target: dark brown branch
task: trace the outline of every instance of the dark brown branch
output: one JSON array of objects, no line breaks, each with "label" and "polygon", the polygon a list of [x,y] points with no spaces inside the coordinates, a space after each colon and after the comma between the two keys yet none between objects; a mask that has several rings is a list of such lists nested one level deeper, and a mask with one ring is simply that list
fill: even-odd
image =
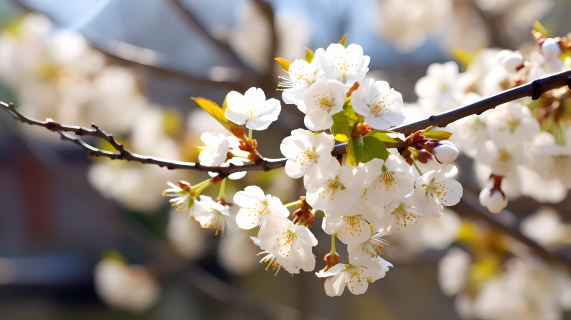
[{"label": "dark brown branch", "polygon": [[[544,77],[523,85],[510,89],[468,105],[457,108],[449,111],[434,115],[422,120],[392,128],[390,130],[401,133],[405,135],[409,135],[417,131],[423,130],[431,126],[438,127],[444,127],[451,123],[471,115],[479,114],[505,103],[526,97],[530,97],[539,95],[553,89],[568,85],[571,90],[571,69],[563,72]],[[336,145],[332,153],[334,155],[342,154],[346,152],[346,143]]]},{"label": "dark brown branch", "polygon": [[268,62],[267,70],[263,78],[261,79],[260,86],[266,92],[269,94],[276,94],[275,87],[276,76],[274,73],[274,65],[275,61],[274,58],[278,56],[278,47],[279,43],[276,26],[275,19],[275,15],[272,6],[269,2],[262,0],[253,0],[254,3],[262,13],[268,21],[270,33],[270,46],[268,52],[268,54],[266,58]]},{"label": "dark brown branch", "polygon": [[239,57],[229,45],[228,43],[219,40],[212,36],[208,31],[198,20],[194,13],[192,12],[182,4],[180,0],[168,0],[168,2],[174,10],[184,21],[188,26],[202,35],[206,39],[217,47],[217,49],[221,51],[227,55],[233,62],[241,66],[244,65]]},{"label": "dark brown branch", "polygon": [[[246,171],[268,171],[285,166],[287,159],[267,159],[262,157],[260,161],[242,166],[237,166],[232,164],[228,167],[216,167],[204,166],[198,163],[176,161],[140,155],[125,149],[123,145],[116,141],[113,136],[95,125],[91,129],[75,126],[62,125],[55,122],[40,121],[23,116],[12,106],[0,101],[0,107],[11,114],[18,121],[32,125],[41,126],[53,131],[61,131],[62,138],[72,142],[86,149],[91,156],[98,156],[107,157],[111,159],[133,161],[145,164],[154,164],[171,169],[185,169],[216,172],[224,176],[237,172]],[[432,116],[426,119],[391,129],[391,130],[407,135],[431,126],[444,127],[450,123],[474,114],[480,114],[485,111],[507,102],[530,96],[535,96],[550,90],[567,85],[571,86],[571,70],[563,72],[542,78],[529,83],[500,93],[466,106]],[[77,138],[71,136],[63,132],[71,132],[80,136],[94,136],[108,141],[120,153],[115,153],[98,149]],[[331,153],[335,156],[346,152],[346,143],[336,145]]]},{"label": "dark brown branch", "polygon": [[[0,102],[0,108],[8,112],[17,120],[26,124],[44,127],[51,131],[57,131],[61,136],[64,141],[69,141],[87,150],[90,156],[106,157],[115,160],[124,160],[137,162],[145,164],[153,164],[173,170],[174,169],[188,169],[202,171],[208,171],[220,173],[221,176],[227,176],[233,173],[243,171],[268,171],[285,166],[285,159],[280,159],[276,160],[263,158],[258,162],[242,166],[238,166],[231,164],[227,167],[218,167],[204,166],[199,163],[176,161],[141,155],[134,153],[127,149],[110,134],[93,124],[91,129],[75,126],[64,125],[51,121],[41,121],[25,117],[17,111],[13,105]],[[78,138],[65,133],[72,132],[79,136],[91,136],[103,139],[111,144],[119,153],[101,150],[90,145]]]},{"label": "dark brown branch", "polygon": [[479,204],[478,198],[475,194],[468,190],[464,190],[460,203],[453,208],[457,210],[456,211],[464,215],[472,216],[476,218],[485,220],[488,223],[494,228],[511,237],[521,242],[534,250],[539,256],[548,261],[559,263],[571,269],[571,259],[567,256],[554,252],[548,250],[539,244],[523,235],[519,230],[516,225],[508,226],[497,219],[498,216],[490,213]]}]

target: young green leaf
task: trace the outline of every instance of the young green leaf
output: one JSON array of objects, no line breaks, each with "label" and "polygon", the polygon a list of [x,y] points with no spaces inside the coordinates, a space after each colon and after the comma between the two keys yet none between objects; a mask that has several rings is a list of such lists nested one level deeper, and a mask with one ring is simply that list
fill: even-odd
[{"label": "young green leaf", "polygon": [[426,130],[423,134],[426,138],[438,140],[445,140],[449,139],[452,135],[452,133],[447,131],[441,130],[439,131],[430,131],[426,132]]},{"label": "young green leaf", "polygon": [[375,136],[370,136],[368,135],[363,137],[363,157],[361,160],[361,162],[365,163],[375,158],[386,160],[388,158],[389,154],[383,142]]},{"label": "young green leaf", "polygon": [[537,32],[541,33],[542,36],[548,38],[550,37],[548,30],[538,21],[536,20],[533,26],[533,30],[537,31]]},{"label": "young green leaf", "polygon": [[206,111],[213,117],[228,130],[231,132],[233,127],[242,127],[232,122],[227,119],[222,108],[214,102],[208,99],[203,98],[199,97],[195,98],[194,96],[190,98],[195,101],[200,107]]},{"label": "young green leaf", "polygon": [[354,141],[351,139],[349,139],[348,143],[346,148],[348,156],[348,163],[351,165],[355,166],[359,163],[356,160],[355,154],[354,151]]},{"label": "young green leaf", "polygon": [[355,123],[358,118],[352,107],[350,98],[347,98],[345,102],[343,107],[343,111],[337,113],[332,116],[334,123],[332,127],[331,126],[331,131],[335,139],[339,141],[344,142],[348,141],[351,137],[352,130]]},{"label": "young green leaf", "polygon": [[307,48],[306,47],[306,51],[305,60],[309,63],[311,63],[313,61],[314,57],[314,53],[311,49]]}]

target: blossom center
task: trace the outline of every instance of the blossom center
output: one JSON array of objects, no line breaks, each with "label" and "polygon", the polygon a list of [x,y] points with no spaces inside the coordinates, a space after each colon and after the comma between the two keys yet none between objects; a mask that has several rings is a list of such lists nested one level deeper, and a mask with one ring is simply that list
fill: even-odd
[{"label": "blossom center", "polygon": [[213,217],[202,227],[205,228],[216,228],[215,236],[217,236],[221,227],[221,218],[222,214],[219,210],[215,209],[211,209],[212,214],[213,212]]},{"label": "blossom center", "polygon": [[404,208],[405,203],[400,203],[391,214],[395,216],[397,223],[397,224],[402,225],[405,227],[407,226],[408,222],[413,222],[414,220],[415,222],[418,217],[418,215],[413,213],[409,211]]},{"label": "blossom center", "polygon": [[360,227],[362,219],[361,220],[361,215],[352,215],[354,216],[349,216],[343,217],[345,220],[345,229],[349,230],[350,235],[353,236],[361,236],[362,229]]},{"label": "blossom center", "polygon": [[381,176],[380,174],[379,179],[380,177],[379,181],[383,181],[385,185],[387,188],[391,186],[395,183],[395,179],[392,172],[391,172],[387,169],[385,165],[384,166],[383,164]]},{"label": "blossom center", "polygon": [[326,110],[329,113],[331,110],[335,105],[335,98],[332,98],[328,96],[325,96],[320,99],[319,100],[319,104],[321,108]]},{"label": "blossom center", "polygon": [[319,156],[316,151],[316,147],[311,148],[313,149],[307,149],[301,152],[301,165],[303,165],[310,162],[317,162]]},{"label": "blossom center", "polygon": [[293,243],[297,238],[297,236],[295,230],[288,229],[285,233],[284,232],[279,240],[278,246],[279,248],[279,253],[284,256],[289,257]]},{"label": "blossom center", "polygon": [[391,244],[387,241],[383,239],[374,237],[373,237],[361,245],[363,246],[363,250],[364,251],[372,257],[370,258],[379,257],[384,254],[381,250],[386,246],[392,247],[391,246]]},{"label": "blossom center", "polygon": [[260,264],[267,263],[267,265],[264,271],[268,271],[269,267],[271,266],[273,271],[274,270],[278,269],[277,270],[275,274],[276,277],[281,267],[280,263],[277,262],[277,260],[276,256],[266,251],[257,254],[258,256],[261,254],[267,253],[267,255],[261,259]]},{"label": "blossom center", "polygon": [[371,113],[373,113],[375,117],[375,118],[383,116],[385,112],[384,112],[386,105],[386,100],[384,99],[382,99],[378,101],[371,106]]}]

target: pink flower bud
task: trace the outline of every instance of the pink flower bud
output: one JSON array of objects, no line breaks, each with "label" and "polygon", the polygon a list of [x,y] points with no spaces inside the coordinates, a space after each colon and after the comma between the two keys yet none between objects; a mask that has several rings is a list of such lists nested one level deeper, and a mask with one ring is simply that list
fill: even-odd
[{"label": "pink flower bud", "polygon": [[543,55],[546,60],[550,60],[558,57],[558,56],[561,52],[561,50],[559,44],[552,38],[547,38],[543,43],[541,47],[541,50]]},{"label": "pink flower bud", "polygon": [[497,189],[492,189],[486,186],[481,192],[479,196],[480,204],[488,209],[492,213],[496,214],[502,211],[508,204],[508,200],[501,190]]},{"label": "pink flower bud", "polygon": [[454,144],[448,141],[440,141],[439,145],[437,146],[433,149],[433,153],[437,160],[444,164],[450,163],[456,159],[459,153],[458,149],[456,148]]}]

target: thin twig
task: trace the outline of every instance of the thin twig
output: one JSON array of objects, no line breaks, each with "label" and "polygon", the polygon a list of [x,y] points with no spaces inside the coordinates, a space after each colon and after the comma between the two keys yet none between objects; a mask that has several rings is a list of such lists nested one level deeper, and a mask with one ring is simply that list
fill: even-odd
[{"label": "thin twig", "polygon": [[[263,158],[258,162],[241,166],[231,164],[227,167],[221,167],[205,166],[198,163],[177,161],[141,155],[134,153],[127,149],[115,139],[113,135],[106,132],[94,124],[92,124],[92,129],[76,126],[63,125],[52,121],[41,121],[25,117],[16,110],[13,104],[7,104],[0,101],[0,108],[7,111],[17,120],[23,123],[44,127],[51,131],[55,131],[59,133],[64,141],[69,141],[87,150],[90,156],[105,157],[115,160],[124,160],[137,162],[145,164],[153,164],[173,170],[174,169],[187,169],[216,172],[223,176],[242,171],[268,171],[285,166],[285,161],[279,159],[277,160]],[[91,136],[103,139],[111,144],[119,153],[112,152],[99,149],[92,146],[80,139],[67,134],[66,132],[72,132],[79,136]]]},{"label": "thin twig", "polygon": [[174,10],[184,21],[192,30],[196,31],[202,35],[206,39],[217,47],[221,51],[225,54],[235,63],[244,68],[244,64],[234,50],[230,47],[228,43],[220,40],[212,36],[204,26],[200,23],[195,14],[182,4],[180,0],[168,0],[168,2]]},{"label": "thin twig", "polygon": [[[230,174],[243,171],[268,171],[285,166],[287,159],[269,159],[261,157],[259,161],[241,166],[231,164],[227,167],[220,167],[204,166],[198,163],[177,161],[141,155],[129,151],[110,134],[93,124],[91,129],[75,126],[62,125],[52,121],[41,121],[25,117],[16,110],[13,105],[0,102],[0,108],[10,113],[18,121],[32,125],[41,126],[53,131],[59,131],[63,139],[72,142],[86,149],[89,155],[105,157],[115,160],[124,160],[138,162],[145,164],[153,164],[170,169],[185,169],[216,172],[225,177]],[[571,70],[563,72],[539,79],[527,84],[508,90],[466,106],[432,116],[426,119],[391,129],[393,131],[407,135],[431,126],[444,127],[450,123],[471,115],[478,114],[504,103],[530,96],[538,97],[541,93],[567,85],[571,86]],[[72,137],[64,132],[71,132],[80,136],[94,136],[108,141],[119,153],[101,150],[90,145],[78,138]],[[346,153],[346,143],[336,145],[331,154],[335,156]]]},{"label": "thin twig", "polygon": [[568,256],[557,253],[548,250],[536,242],[528,238],[520,232],[516,225],[512,226],[506,225],[497,219],[497,215],[491,214],[479,204],[478,197],[472,192],[465,189],[459,204],[455,206],[455,210],[460,213],[484,220],[494,228],[511,237],[521,242],[532,249],[541,257],[546,260],[558,263],[564,265],[571,270],[571,260]]}]

